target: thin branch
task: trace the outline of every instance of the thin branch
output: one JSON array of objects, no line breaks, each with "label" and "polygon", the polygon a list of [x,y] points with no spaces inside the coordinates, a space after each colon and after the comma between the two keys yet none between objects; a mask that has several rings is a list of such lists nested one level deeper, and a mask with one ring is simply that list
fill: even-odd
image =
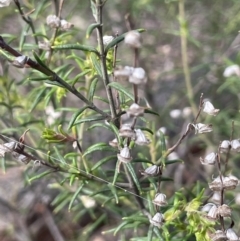
[{"label": "thin branch", "polygon": [[[89,108],[93,110],[102,115],[105,119],[109,118],[109,115],[101,110],[97,107],[90,101],[73,87],[66,82],[62,79],[53,71],[44,66],[41,65],[34,61],[30,58],[27,58],[26,64],[30,66],[31,68],[35,69],[44,74],[47,76],[50,76],[52,80],[58,82],[70,92],[80,99],[89,106]],[[1,36],[0,37],[0,48],[4,49],[5,50],[12,55],[16,57],[22,56],[23,55],[11,47],[5,42]]]},{"label": "thin branch", "polygon": [[[59,4],[58,12],[57,15],[59,19],[61,18],[61,14],[64,2],[64,0],[61,0]],[[54,30],[51,41],[52,44],[54,44],[56,38],[58,33],[59,27],[56,27]],[[53,49],[51,48],[50,47],[48,59],[47,61],[48,65],[51,61],[52,56],[53,52]],[[56,4],[57,6],[57,2],[55,2],[55,7],[57,7]]]},{"label": "thin branch", "polygon": [[109,78],[107,71],[106,61],[106,57],[104,49],[103,36],[103,23],[102,19],[103,13],[103,6],[104,2],[101,0],[97,0],[96,6],[97,8],[97,22],[99,23],[99,27],[97,28],[98,42],[100,52],[101,64],[102,76],[106,91],[109,102],[112,119],[115,119],[116,117],[116,110],[112,92],[112,89],[107,85],[110,83]]},{"label": "thin branch", "polygon": [[25,16],[27,15],[23,13],[21,6],[18,0],[14,0],[14,2],[16,5],[20,14],[21,14],[22,19],[29,25],[31,29],[34,36],[35,43],[38,44],[38,40],[36,35],[35,32],[35,28],[31,18],[29,16]]}]

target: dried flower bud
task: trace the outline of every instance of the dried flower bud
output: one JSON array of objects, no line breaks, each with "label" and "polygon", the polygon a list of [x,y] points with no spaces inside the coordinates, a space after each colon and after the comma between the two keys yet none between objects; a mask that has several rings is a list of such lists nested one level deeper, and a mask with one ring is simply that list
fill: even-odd
[{"label": "dried flower bud", "polygon": [[115,139],[114,139],[111,141],[109,141],[109,145],[113,147],[118,147],[118,142],[116,137]]},{"label": "dried flower bud", "polygon": [[4,7],[9,6],[12,0],[0,0],[0,7]]},{"label": "dried flower bud", "polygon": [[124,137],[131,138],[135,138],[136,135],[135,132],[134,132],[129,124],[123,124],[120,129],[119,132],[119,136]]},{"label": "dried flower bud", "polygon": [[129,77],[132,73],[134,69],[133,67],[125,66],[124,68],[120,69],[114,71],[114,75],[117,77]]},{"label": "dried flower bud", "polygon": [[153,218],[149,220],[150,222],[150,223],[159,228],[161,228],[161,226],[162,226],[164,222],[164,218],[163,214],[158,212],[158,213],[155,214]]},{"label": "dried flower bud", "polygon": [[170,113],[169,112],[171,118],[176,119],[181,117],[182,113],[183,112],[179,109],[173,109],[175,110],[171,110]]},{"label": "dried flower bud", "polygon": [[206,101],[204,104],[203,112],[204,112],[210,115],[216,116],[218,114],[219,110],[220,109],[215,109],[211,102],[210,101]]},{"label": "dried flower bud", "polygon": [[208,212],[206,216],[206,218],[208,218],[210,220],[216,220],[218,216],[218,209],[216,205],[213,205]]},{"label": "dried flower bud", "polygon": [[16,153],[18,152],[13,152],[12,155],[16,160],[24,163],[27,164],[29,163],[31,159],[28,157],[22,154]]},{"label": "dried flower bud", "polygon": [[148,145],[150,142],[146,137],[144,133],[139,129],[137,129],[135,130],[136,136],[136,138],[135,143],[142,146],[144,145]]},{"label": "dried flower bud", "polygon": [[51,45],[49,41],[39,41],[38,44],[38,48],[44,50],[49,51],[51,47]]},{"label": "dried flower bud", "polygon": [[240,140],[238,139],[234,139],[236,140],[232,140],[231,143],[231,147],[233,151],[240,152]]},{"label": "dried flower bud", "polygon": [[189,117],[192,113],[192,111],[191,107],[186,107],[184,108],[183,108],[182,112],[182,116],[185,118]]},{"label": "dried flower bud", "polygon": [[121,153],[116,156],[118,156],[118,160],[124,163],[129,163],[132,159],[130,152],[130,150],[128,146],[126,146],[119,152]]},{"label": "dried flower bud", "polygon": [[225,153],[228,152],[231,147],[231,145],[230,141],[226,140],[225,140],[221,142],[220,147],[220,151],[221,153]]},{"label": "dried flower bud", "polygon": [[199,123],[195,125],[192,126],[195,128],[195,134],[207,133],[212,131],[212,125],[210,124],[205,124]]},{"label": "dried flower bud", "polygon": [[201,211],[203,212],[207,212],[208,213],[213,206],[217,206],[213,203],[208,203],[202,207]]},{"label": "dried flower bud", "polygon": [[28,57],[23,55],[21,56],[19,56],[14,59],[12,63],[12,65],[18,68],[22,68],[26,67],[25,64],[27,63]]},{"label": "dried flower bud", "polygon": [[221,202],[221,196],[220,192],[214,192],[213,196],[211,197],[211,201],[213,201],[215,203],[220,204]]},{"label": "dried flower bud", "polygon": [[62,19],[61,21],[60,19],[60,28],[62,31],[66,31],[73,27],[74,25],[72,23],[65,21],[67,20]]},{"label": "dried flower bud", "polygon": [[227,240],[227,236],[226,235],[223,231],[219,230],[216,231],[216,232],[211,235],[210,236],[211,241],[226,241]]},{"label": "dried flower bud", "polygon": [[223,185],[219,176],[213,180],[212,183],[209,183],[209,188],[214,191],[221,191],[223,187]]},{"label": "dried flower bud", "polygon": [[130,116],[136,117],[141,116],[145,115],[144,114],[144,110],[145,108],[138,105],[139,104],[133,103],[129,108],[127,111],[127,114]]},{"label": "dried flower bud", "polygon": [[142,84],[146,84],[147,80],[146,73],[144,69],[139,67],[140,68],[134,68],[133,72],[132,73],[129,78],[129,82],[137,85]]},{"label": "dried flower bud", "polygon": [[0,157],[4,157],[5,153],[10,153],[15,150],[18,144],[19,143],[13,142],[8,142],[10,143],[6,143],[2,145],[1,143],[0,146]]},{"label": "dried flower bud", "polygon": [[228,205],[224,204],[220,206],[219,205],[217,212],[219,216],[226,217],[231,217],[231,209]]},{"label": "dried flower bud", "polygon": [[229,190],[235,189],[238,184],[239,181],[238,178],[232,175],[228,176],[223,178],[223,183],[224,189]]},{"label": "dried flower bud", "polygon": [[154,204],[158,206],[165,206],[167,205],[166,196],[165,194],[161,193],[157,193],[155,196],[154,200],[153,201]]},{"label": "dried flower bud", "polygon": [[47,25],[51,27],[52,28],[56,28],[60,27],[61,23],[60,19],[55,15],[49,15],[46,20]]},{"label": "dried flower bud", "polygon": [[216,161],[217,154],[213,152],[211,153],[209,153],[205,158],[201,158],[200,156],[200,161],[202,165],[214,165]]},{"label": "dried flower bud", "polygon": [[228,77],[230,77],[234,75],[239,76],[240,76],[240,67],[237,65],[230,65],[232,66],[228,66],[224,71],[223,76],[227,78]]},{"label": "dried flower bud", "polygon": [[142,175],[149,176],[158,176],[158,175],[160,171],[160,170],[159,166],[155,165],[153,165],[149,167],[142,171],[140,171]]},{"label": "dried flower bud", "polygon": [[131,47],[136,48],[140,48],[141,46],[141,36],[139,32],[135,31],[131,31],[129,32],[125,35],[125,37],[124,42]]},{"label": "dried flower bud", "polygon": [[239,238],[235,232],[232,228],[230,228],[226,230],[226,237],[227,237],[229,241],[239,241]]},{"label": "dried flower bud", "polygon": [[114,37],[112,36],[103,36],[103,43],[104,45],[108,45],[112,40],[113,42]]}]

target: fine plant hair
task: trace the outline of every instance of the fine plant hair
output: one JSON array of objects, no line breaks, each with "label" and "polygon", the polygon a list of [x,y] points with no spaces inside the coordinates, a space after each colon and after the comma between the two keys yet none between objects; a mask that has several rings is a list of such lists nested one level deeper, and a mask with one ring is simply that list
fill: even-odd
[{"label": "fine plant hair", "polygon": [[[174,192],[168,191],[168,187],[175,184],[172,176],[165,176],[166,171],[173,166],[185,163],[178,157],[172,159],[168,157],[195,135],[201,140],[208,141],[207,136],[216,128],[207,122],[207,114],[217,119],[218,111],[200,92],[198,106],[194,101],[187,56],[186,37],[183,30],[181,37],[182,58],[188,99],[193,113],[192,120],[183,129],[175,143],[171,145],[170,137],[158,126],[158,112],[154,111],[142,93],[148,81],[147,72],[140,66],[145,30],[140,27],[133,30],[129,15],[125,19],[128,29],[126,33],[114,33],[110,36],[105,34],[104,10],[108,0],[91,0],[92,22],[88,27],[84,39],[79,39],[74,26],[65,19],[64,5],[67,1],[52,1],[56,13],[48,12],[46,20],[40,27],[31,19],[32,14],[36,20],[48,5],[45,1],[36,4],[39,10],[25,12],[25,8],[19,0],[13,0],[15,5],[27,29],[31,34],[31,40],[24,35],[12,42],[11,35],[4,34],[0,36],[0,51],[7,64],[3,67],[7,77],[11,76],[10,69],[18,68],[24,76],[18,85],[12,81],[11,85],[6,84],[5,92],[9,96],[14,95],[18,86],[25,86],[30,93],[28,102],[24,101],[31,113],[39,118],[44,116],[40,122],[34,117],[22,116],[22,125],[19,129],[14,115],[20,115],[17,103],[5,104],[9,111],[9,117],[3,117],[1,121],[5,127],[0,130],[0,157],[2,157],[3,169],[7,170],[9,166],[8,159],[14,159],[18,165],[26,165],[26,178],[29,185],[44,179],[49,181],[49,188],[54,187],[59,191],[57,195],[51,203],[56,213],[66,208],[71,213],[75,223],[89,215],[91,219],[87,227],[76,231],[79,240],[88,240],[102,225],[105,229],[101,233],[116,236],[121,240],[207,240],[240,240],[234,229],[235,221],[227,197],[228,190],[235,190],[238,184],[238,178],[232,175],[229,165],[231,155],[240,152],[240,140],[234,138],[234,122],[232,122],[232,133],[230,138],[217,143],[217,151],[199,159],[203,166],[214,166],[214,174],[203,184],[198,183],[192,187],[191,192],[184,187]],[[125,59],[117,59],[121,48],[126,48],[130,53],[132,66],[124,66]],[[184,19],[184,1],[179,0],[179,11],[182,22]],[[66,240],[59,229],[56,234],[62,240]],[[87,196],[87,202],[82,199]],[[17,40],[20,47],[16,47]],[[180,28],[184,27],[181,21]]]}]

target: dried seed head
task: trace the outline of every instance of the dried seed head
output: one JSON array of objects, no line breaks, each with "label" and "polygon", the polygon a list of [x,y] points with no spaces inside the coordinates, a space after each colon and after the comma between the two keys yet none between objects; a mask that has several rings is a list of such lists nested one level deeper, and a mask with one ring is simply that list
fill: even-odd
[{"label": "dried seed head", "polygon": [[222,216],[223,217],[231,217],[231,209],[228,205],[224,204],[220,206],[219,206],[217,211],[218,215]]},{"label": "dried seed head", "polygon": [[227,78],[228,77],[233,76],[235,75],[240,76],[240,67],[237,65],[230,65],[232,66],[228,66],[224,71],[223,76]]},{"label": "dried seed head", "polygon": [[157,193],[155,196],[154,200],[153,201],[154,204],[158,206],[165,206],[167,205],[166,196],[165,194],[161,193]]},{"label": "dried seed head", "polygon": [[142,84],[146,84],[147,80],[146,73],[144,69],[139,67],[140,68],[134,68],[133,72],[132,73],[129,78],[129,82],[137,85]]},{"label": "dried seed head", "polygon": [[228,152],[231,147],[231,144],[229,140],[225,140],[221,142],[220,147],[220,151],[221,153],[225,153]]},{"label": "dried seed head", "polygon": [[111,141],[109,141],[109,145],[113,147],[118,147],[118,142],[116,137],[115,139],[114,139]]},{"label": "dried seed head", "polygon": [[12,0],[0,0],[0,7],[4,7],[9,6]]},{"label": "dried seed head", "polygon": [[39,41],[38,44],[38,48],[41,49],[48,51],[51,49],[51,45],[49,41]]},{"label": "dried seed head", "polygon": [[205,158],[201,158],[200,156],[200,161],[202,165],[214,165],[216,161],[217,154],[213,152],[211,153],[209,153]]},{"label": "dried seed head", "polygon": [[223,183],[224,189],[229,190],[235,189],[238,184],[239,181],[238,178],[232,175],[228,176],[223,178]]},{"label": "dried seed head", "polygon": [[126,146],[119,152],[121,153],[116,156],[118,156],[118,160],[124,163],[129,163],[132,159],[130,152],[130,150],[128,146]]},{"label": "dried seed head", "polygon": [[232,140],[231,143],[231,147],[233,151],[240,152],[240,140],[238,139],[234,139],[236,140]]},{"label": "dried seed head", "polygon": [[203,112],[204,112],[210,115],[216,116],[218,114],[219,110],[220,109],[215,109],[213,105],[210,101],[206,101],[204,104]]},{"label": "dried seed head", "polygon": [[18,152],[13,152],[12,155],[16,160],[22,162],[26,164],[27,164],[32,160],[30,158],[22,154],[16,153]]},{"label": "dried seed head", "polygon": [[132,73],[134,69],[133,67],[125,66],[124,68],[120,69],[114,71],[114,75],[117,77],[129,77]]},{"label": "dried seed head", "polygon": [[158,176],[158,175],[160,171],[160,170],[159,166],[155,165],[153,165],[149,167],[142,171],[140,171],[142,175],[149,176]]},{"label": "dried seed head", "polygon": [[139,104],[133,103],[129,108],[127,111],[127,114],[130,116],[136,117],[141,116],[145,115],[144,114],[144,110],[145,108],[138,105]]},{"label": "dried seed head", "polygon": [[213,203],[208,203],[202,207],[201,211],[203,212],[207,212],[208,213],[213,206],[217,206]]},{"label": "dried seed head", "polygon": [[150,142],[146,137],[144,133],[139,129],[137,129],[135,130],[136,136],[136,138],[135,143],[142,146],[144,145],[148,145]]},{"label": "dried seed head", "polygon": [[239,237],[238,236],[232,228],[230,228],[226,230],[226,237],[227,237],[229,241],[239,241]]},{"label": "dried seed head", "polygon": [[182,113],[183,112],[179,109],[173,109],[175,110],[171,110],[170,113],[169,112],[171,118],[176,119],[181,117]]},{"label": "dried seed head", "polygon": [[227,240],[227,236],[226,235],[223,231],[219,230],[216,231],[216,232],[210,235],[210,237],[211,241],[226,241]]},{"label": "dried seed head", "polygon": [[141,36],[139,32],[135,31],[131,31],[129,32],[125,35],[125,37],[124,42],[128,45],[133,48],[140,48],[141,46]]},{"label": "dried seed head", "polygon": [[4,157],[5,153],[10,153],[12,152],[17,148],[18,144],[19,143],[13,142],[8,142],[10,143],[6,143],[2,145],[1,143],[0,146],[0,157]]},{"label": "dried seed head", "polygon": [[221,196],[220,192],[214,192],[213,196],[211,197],[211,201],[213,201],[215,203],[220,204],[221,200]]},{"label": "dried seed head", "polygon": [[114,38],[113,36],[109,36],[105,35],[107,36],[103,36],[103,43],[104,45],[108,45]]},{"label": "dried seed head", "polygon": [[74,25],[72,23],[65,21],[67,20],[62,19],[61,21],[60,19],[60,28],[62,31],[66,31],[73,27]]},{"label": "dried seed head", "polygon": [[26,67],[25,64],[27,63],[28,57],[23,55],[21,56],[19,56],[14,59],[12,63],[12,65],[18,68],[22,68]]},{"label": "dried seed head", "polygon": [[221,191],[223,187],[223,185],[219,176],[218,177],[214,179],[210,184],[209,182],[209,188],[214,191]]},{"label": "dried seed head", "polygon": [[162,226],[164,222],[164,218],[163,214],[158,212],[158,213],[155,214],[153,218],[149,220],[150,222],[150,223],[159,228],[161,228],[161,226]]},{"label": "dried seed head", "polygon": [[192,126],[195,128],[195,134],[207,133],[212,131],[212,125],[210,124],[205,124],[199,123],[195,125]]},{"label": "dried seed head", "polygon": [[123,137],[132,138],[134,139],[136,135],[135,133],[129,124],[123,124],[120,129],[119,132],[119,136]]},{"label": "dried seed head", "polygon": [[56,28],[60,27],[61,23],[60,19],[55,15],[49,15],[46,20],[47,25],[51,27],[52,28]]},{"label": "dried seed head", "polygon": [[210,220],[216,220],[218,217],[218,209],[216,205],[213,205],[208,212],[206,216],[206,218],[208,218]]}]

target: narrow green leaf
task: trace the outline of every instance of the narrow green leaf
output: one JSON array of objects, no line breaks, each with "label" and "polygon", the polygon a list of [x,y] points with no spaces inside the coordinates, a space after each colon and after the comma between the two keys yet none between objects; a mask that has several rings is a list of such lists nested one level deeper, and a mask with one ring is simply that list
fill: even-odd
[{"label": "narrow green leaf", "polygon": [[40,174],[33,177],[28,180],[30,184],[33,180],[35,180],[41,178],[47,175],[56,172],[51,170],[52,171],[48,171],[50,170],[46,171]]},{"label": "narrow green leaf", "polygon": [[91,0],[91,8],[93,16],[96,22],[97,22],[97,13],[96,2],[95,4],[94,0]]},{"label": "narrow green leaf", "polygon": [[67,129],[70,130],[74,124],[76,120],[88,107],[89,106],[85,106],[82,108],[74,114],[73,115],[70,121]]},{"label": "narrow green leaf", "polygon": [[79,120],[74,123],[74,126],[82,123],[89,122],[97,121],[105,119],[104,117],[100,116],[94,116],[87,118],[83,118]]},{"label": "narrow green leaf", "polygon": [[98,23],[94,23],[90,25],[89,25],[86,32],[86,38],[88,39],[92,33],[94,29],[100,26],[102,26]]},{"label": "narrow green leaf", "polygon": [[96,48],[95,48],[91,46],[84,45],[78,44],[66,44],[62,45],[56,45],[51,47],[55,50],[64,50],[68,49],[71,50],[75,49],[76,50],[80,50],[88,52],[93,52],[98,55],[99,55],[99,53]]},{"label": "narrow green leaf", "polygon": [[137,163],[148,163],[152,164],[153,163],[149,160],[140,158],[135,158],[137,159],[134,159],[130,162]]},{"label": "narrow green leaf", "polygon": [[53,73],[43,62],[35,51],[33,51],[34,58],[35,58],[38,64],[45,68]]},{"label": "narrow green leaf", "polygon": [[112,87],[117,90],[123,93],[127,96],[132,100],[134,100],[134,98],[133,94],[129,92],[129,90],[122,86],[120,83],[116,82],[112,82],[107,85],[111,87]]},{"label": "narrow green leaf", "polygon": [[110,183],[109,182],[108,186],[115,198],[116,202],[117,205],[119,202],[119,200],[115,186]]},{"label": "narrow green leaf", "polygon": [[32,81],[36,81],[49,80],[50,79],[51,81],[52,76],[48,76],[44,77],[31,77],[33,78],[29,77],[28,80]]},{"label": "narrow green leaf", "polygon": [[83,157],[96,151],[112,151],[116,152],[116,150],[112,147],[105,143],[101,142],[99,143],[97,143],[93,145],[88,148],[87,149],[84,153]]},{"label": "narrow green leaf", "polygon": [[103,76],[101,67],[100,62],[96,55],[97,54],[91,53],[90,55],[91,61],[95,70],[96,70],[97,74],[102,77]]},{"label": "narrow green leaf", "polygon": [[126,163],[127,169],[128,167],[129,173],[130,173],[132,177],[134,182],[136,185],[138,189],[140,194],[142,193],[141,187],[139,181],[139,180],[133,167],[131,163]]},{"label": "narrow green leaf", "polygon": [[47,90],[46,88],[42,88],[37,94],[30,108],[30,112],[32,112],[35,108],[44,98]]},{"label": "narrow green leaf", "polygon": [[103,128],[104,128],[111,131],[111,127],[110,129],[109,125],[107,125],[104,123],[98,123],[94,124],[87,128],[87,130],[91,130],[98,127]]},{"label": "narrow green leaf", "polygon": [[150,109],[146,109],[145,108],[144,113],[152,114],[158,116],[160,115],[156,112]]},{"label": "narrow green leaf", "polygon": [[88,95],[88,99],[91,103],[93,100],[93,99],[95,92],[98,80],[98,78],[96,78],[92,80],[89,88]]},{"label": "narrow green leaf", "polygon": [[68,210],[70,211],[74,202],[81,191],[84,186],[84,184],[80,185],[80,186],[76,191],[73,196],[69,204]]},{"label": "narrow green leaf", "polygon": [[180,159],[175,159],[173,160],[167,160],[165,161],[165,165],[168,165],[176,163],[184,163],[184,161]]},{"label": "narrow green leaf", "polygon": [[109,156],[105,158],[102,159],[95,164],[91,169],[91,171],[95,171],[93,170],[97,169],[104,164],[111,160],[116,159],[117,159],[116,156],[117,155],[113,155]]},{"label": "narrow green leaf", "polygon": [[118,159],[115,167],[114,179],[113,177],[112,185],[115,185],[116,182],[119,174],[119,171],[121,163]]},{"label": "narrow green leaf", "polygon": [[122,229],[123,229],[123,227],[127,225],[129,222],[127,221],[122,222],[116,229],[115,228],[114,237],[117,233],[118,232]]},{"label": "narrow green leaf", "polygon": [[86,70],[82,72],[76,76],[75,76],[73,80],[70,80],[73,82],[71,83],[73,87],[76,83],[77,82],[78,82],[80,78],[86,75],[92,71],[93,70]]},{"label": "narrow green leaf", "polygon": [[[105,49],[105,54],[107,53],[109,49],[113,47],[123,41],[125,37],[128,32],[125,33],[117,37],[108,44]],[[140,33],[145,31],[145,29],[137,29],[132,31],[136,31]]]}]

